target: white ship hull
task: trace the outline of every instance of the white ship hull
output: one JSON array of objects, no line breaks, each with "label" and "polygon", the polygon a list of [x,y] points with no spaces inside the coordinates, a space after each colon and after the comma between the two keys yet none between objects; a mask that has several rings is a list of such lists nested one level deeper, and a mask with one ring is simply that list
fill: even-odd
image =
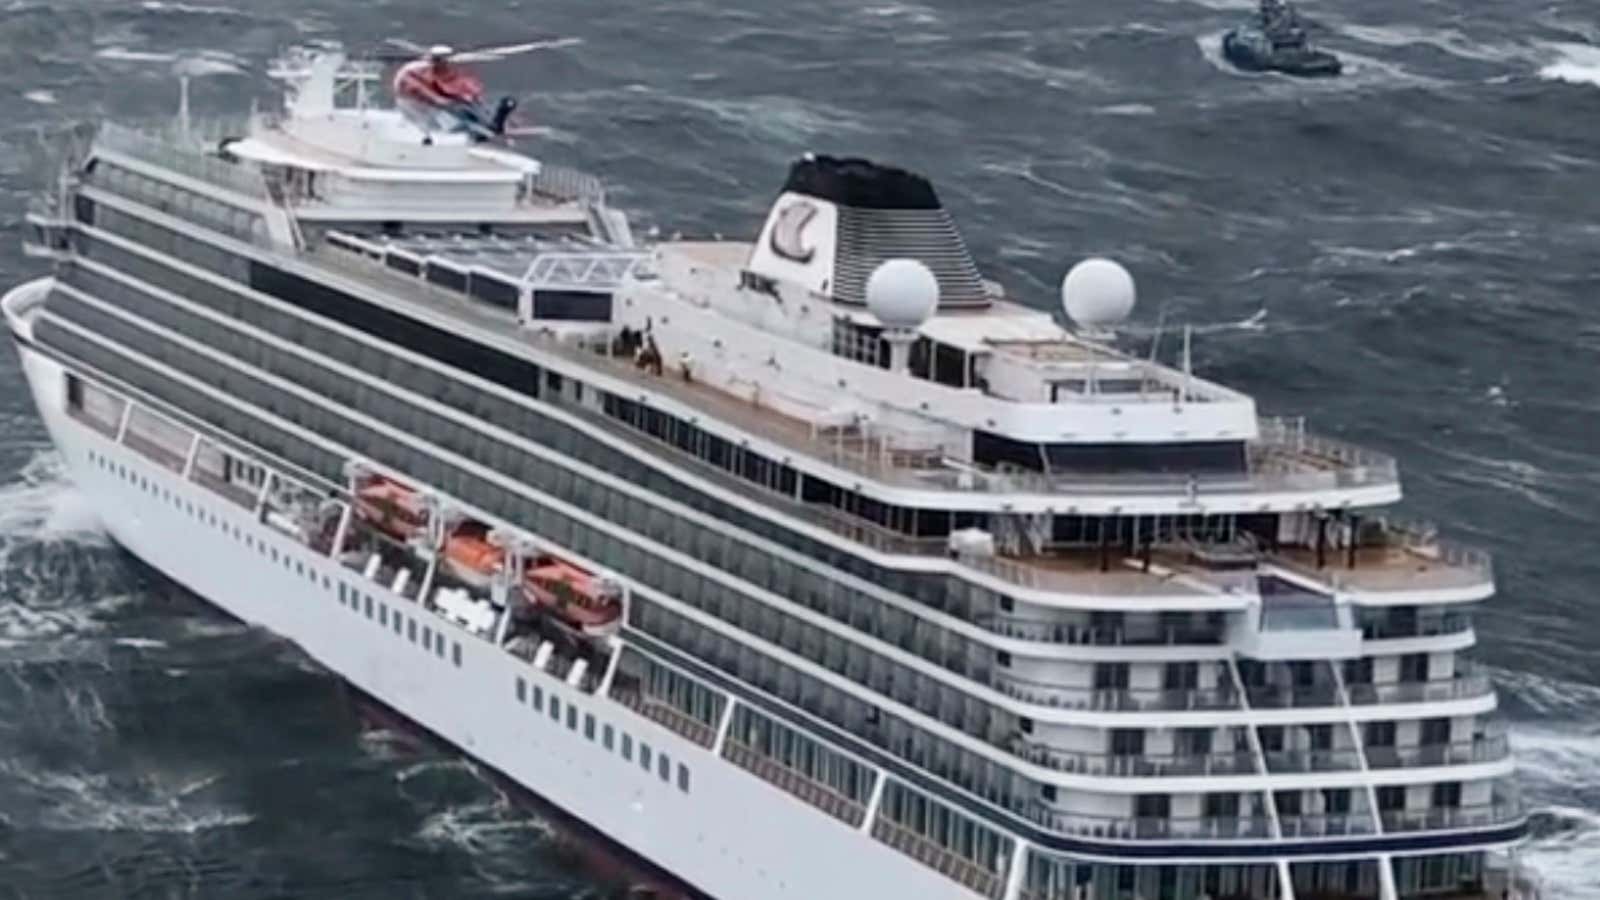
[{"label": "white ship hull", "polygon": [[[115,540],[136,556],[231,615],[291,639],[311,657],[358,688],[641,857],[718,900],[800,900],[903,897],[975,898],[979,897],[856,829],[803,803],[705,749],[609,700],[574,690],[487,642],[456,631],[450,637],[462,647],[461,667],[337,602],[340,581],[414,614],[426,615],[409,602],[256,521],[250,513],[68,417],[63,372],[57,363],[19,341],[19,355],[41,416],[75,481]],[[515,698],[518,677],[588,714],[688,766],[692,781],[688,792],[619,755]],[[277,548],[280,561],[232,536],[233,525],[255,536],[257,544]],[[212,514],[229,528],[210,526]],[[436,631],[449,628],[430,616]]]}]

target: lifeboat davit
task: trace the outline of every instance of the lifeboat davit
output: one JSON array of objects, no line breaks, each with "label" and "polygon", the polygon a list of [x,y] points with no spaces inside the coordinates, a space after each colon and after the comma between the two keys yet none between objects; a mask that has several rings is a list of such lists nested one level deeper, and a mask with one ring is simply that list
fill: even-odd
[{"label": "lifeboat davit", "polygon": [[354,506],[356,514],[375,529],[401,542],[406,542],[426,527],[427,514],[416,492],[393,481],[383,478],[372,478],[356,490]]},{"label": "lifeboat davit", "polygon": [[530,565],[525,577],[523,591],[528,600],[550,615],[588,636],[601,637],[615,634],[620,624],[622,608],[620,587],[562,560],[546,557]]}]

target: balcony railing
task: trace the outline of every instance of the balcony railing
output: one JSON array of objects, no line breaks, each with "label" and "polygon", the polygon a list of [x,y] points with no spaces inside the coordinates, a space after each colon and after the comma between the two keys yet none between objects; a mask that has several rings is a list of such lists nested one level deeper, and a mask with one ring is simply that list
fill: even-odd
[{"label": "balcony railing", "polygon": [[1162,755],[1077,753],[1039,744],[1023,742],[1017,745],[1014,752],[1033,763],[1067,773],[1114,777],[1173,777],[1257,774],[1253,754],[1249,752]]},{"label": "balcony railing", "polygon": [[1479,697],[1492,693],[1492,685],[1489,678],[1474,669],[1469,669],[1453,678],[1416,682],[1399,682],[1387,684],[1350,684],[1347,689],[1352,704],[1363,705],[1442,702]]},{"label": "balcony railing", "polygon": [[1464,614],[1452,613],[1438,618],[1416,618],[1409,621],[1384,619],[1362,623],[1361,628],[1364,640],[1381,640],[1436,637],[1462,633],[1472,628],[1472,616]]},{"label": "balcony railing", "polygon": [[1285,838],[1322,837],[1369,834],[1375,832],[1374,818],[1367,812],[1350,812],[1301,815],[1280,815],[1279,820]]},{"label": "balcony railing", "polygon": [[[980,866],[965,857],[958,855],[927,839],[880,816],[873,824],[872,833],[874,838],[984,896],[996,898],[1001,896],[1005,886],[1002,874]],[[827,864],[827,860],[819,860],[818,864]]]},{"label": "balcony railing", "polygon": [[1052,708],[1097,711],[1178,711],[1235,709],[1239,706],[1238,694],[1230,688],[1180,689],[1083,688],[1043,683],[997,672],[994,686],[1006,695],[1025,702]]},{"label": "balcony railing", "polygon": [[1308,685],[1269,685],[1247,686],[1247,694],[1251,707],[1258,709],[1318,708],[1342,705],[1337,685],[1330,683]]},{"label": "balcony railing", "polygon": [[764,754],[736,740],[730,739],[725,742],[724,754],[728,760],[809,804],[853,826],[860,826],[865,819],[866,810],[864,805],[853,800],[798,771],[782,765]]},{"label": "balcony railing", "polygon": [[1147,817],[1100,817],[1075,814],[1039,805],[1024,809],[1024,814],[1038,824],[1058,833],[1116,840],[1214,840],[1221,841],[1265,838],[1272,836],[1270,820],[1263,816],[1169,818]]},{"label": "balcony railing", "polygon": [[1461,742],[1403,747],[1367,746],[1366,751],[1368,765],[1375,769],[1407,768],[1466,765],[1499,761],[1508,758],[1511,752],[1509,740],[1503,735]]},{"label": "balcony railing", "polygon": [[1273,773],[1296,773],[1357,770],[1361,767],[1360,753],[1354,749],[1334,750],[1298,750],[1268,751],[1265,755],[1268,770]]},{"label": "balcony railing", "polygon": [[715,739],[715,730],[710,726],[681,712],[668,704],[633,691],[616,690],[612,695],[613,699],[668,729],[704,747],[713,747]]},{"label": "balcony railing", "polygon": [[1525,815],[1522,804],[1506,801],[1467,807],[1442,807],[1425,810],[1393,810],[1382,812],[1383,829],[1387,832],[1429,831],[1491,827],[1517,821]]},{"label": "balcony railing", "polygon": [[1148,646],[1215,645],[1225,642],[1226,636],[1224,630],[1199,627],[1164,627],[1151,630],[1128,629],[1119,627],[1097,627],[1022,618],[998,614],[978,616],[976,622],[996,634],[1013,639],[1085,646]]}]

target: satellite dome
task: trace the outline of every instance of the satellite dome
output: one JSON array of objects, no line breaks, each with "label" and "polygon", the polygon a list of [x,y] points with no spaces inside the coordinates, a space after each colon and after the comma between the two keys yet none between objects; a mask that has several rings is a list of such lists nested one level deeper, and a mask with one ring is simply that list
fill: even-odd
[{"label": "satellite dome", "polygon": [[888,329],[910,330],[920,327],[937,310],[940,290],[937,279],[929,268],[918,260],[901,258],[888,260],[877,267],[867,281],[865,292],[868,309]]},{"label": "satellite dome", "polygon": [[1090,258],[1077,263],[1065,276],[1061,288],[1062,304],[1067,316],[1080,327],[1091,330],[1098,330],[1113,326],[1125,320],[1131,314],[1136,298],[1135,284],[1129,272],[1119,264],[1106,258]]}]

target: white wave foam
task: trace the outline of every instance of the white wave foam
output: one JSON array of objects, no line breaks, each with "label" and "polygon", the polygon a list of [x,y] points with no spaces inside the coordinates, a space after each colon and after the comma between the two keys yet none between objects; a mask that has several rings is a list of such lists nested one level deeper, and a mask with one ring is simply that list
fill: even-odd
[{"label": "white wave foam", "polygon": [[209,785],[215,776],[183,784],[177,792],[167,791],[145,779],[132,786],[119,785],[106,775],[56,772],[30,768],[13,760],[0,763],[0,772],[12,779],[26,798],[25,804],[33,807],[28,817],[30,825],[52,831],[73,831],[195,834],[202,831],[242,826],[255,820],[251,814],[224,808],[202,808],[200,804],[187,802],[197,788]]},{"label": "white wave foam", "polygon": [[138,51],[119,46],[104,47],[94,55],[101,59],[124,62],[174,62],[172,54],[168,53],[148,51]]},{"label": "white wave foam", "polygon": [[868,16],[885,19],[897,19],[920,25],[936,24],[940,21],[936,13],[929,7],[913,4],[893,3],[887,5],[863,8],[862,12]]},{"label": "white wave foam", "polygon": [[1404,24],[1395,24],[1384,26],[1368,26],[1350,23],[1339,25],[1338,31],[1365,43],[1392,48],[1418,45],[1431,47],[1460,58],[1482,62],[1506,62],[1517,58],[1522,49],[1511,45],[1480,44],[1456,29],[1436,29]]},{"label": "white wave foam", "polygon": [[1588,900],[1600,895],[1600,867],[1594,866],[1594,860],[1600,856],[1600,814],[1588,809],[1554,805],[1541,811],[1544,815],[1556,819],[1563,826],[1532,839],[1520,850],[1521,860],[1536,874],[1542,889],[1541,896],[1549,900]]},{"label": "white wave foam", "polygon": [[42,89],[28,90],[22,94],[23,98],[31,102],[42,105],[54,105],[58,103],[58,99],[52,91]]},{"label": "white wave foam", "polygon": [[1600,47],[1584,44],[1554,43],[1545,46],[1555,54],[1556,59],[1540,69],[1538,74],[1542,79],[1578,84],[1600,86]]},{"label": "white wave foam", "polygon": [[193,4],[181,2],[165,2],[165,0],[146,0],[140,6],[147,12],[189,15],[215,15],[236,16],[245,15],[242,10],[227,6]]},{"label": "white wave foam", "polygon": [[39,450],[26,464],[15,481],[0,487],[0,541],[69,541],[100,546],[107,545],[106,535],[87,498],[71,484],[65,464],[53,450]]}]

